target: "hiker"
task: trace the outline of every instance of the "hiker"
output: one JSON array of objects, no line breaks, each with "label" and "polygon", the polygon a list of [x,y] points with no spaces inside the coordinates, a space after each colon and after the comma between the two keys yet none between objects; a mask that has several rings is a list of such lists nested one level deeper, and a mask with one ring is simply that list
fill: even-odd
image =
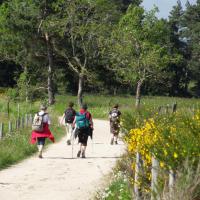
[{"label": "hiker", "polygon": [[118,104],[115,104],[112,109],[109,113],[110,127],[110,132],[112,135],[111,139],[110,144],[113,145],[113,143],[118,144],[118,137],[120,129],[120,120],[121,112],[118,110],[119,106]]},{"label": "hiker", "polygon": [[40,110],[39,112],[35,114],[32,126],[32,131],[33,129],[31,136],[31,143],[34,144],[37,142],[38,152],[39,152],[38,156],[39,158],[43,158],[42,153],[42,151],[44,147],[46,138],[49,138],[53,143],[54,141],[54,137],[50,130],[49,129],[49,125],[51,124],[48,112],[47,111],[47,107],[43,105],[40,106]]},{"label": "hiker", "polygon": [[76,112],[73,108],[74,104],[73,102],[69,102],[68,107],[65,111],[62,117],[61,124],[62,124],[65,119],[66,132],[67,136],[67,144],[70,145],[71,145],[71,142],[73,138],[72,139],[73,135],[73,122],[75,118]]},{"label": "hiker", "polygon": [[83,105],[79,112],[77,113],[76,114],[73,124],[73,126],[74,128],[76,124],[76,129],[78,132],[78,141],[80,144],[80,148],[77,154],[77,158],[78,157],[82,156],[82,158],[85,158],[85,153],[87,145],[87,141],[89,136],[90,135],[92,139],[93,123],[93,122],[92,118],[91,113],[87,111],[87,104],[83,104]]}]

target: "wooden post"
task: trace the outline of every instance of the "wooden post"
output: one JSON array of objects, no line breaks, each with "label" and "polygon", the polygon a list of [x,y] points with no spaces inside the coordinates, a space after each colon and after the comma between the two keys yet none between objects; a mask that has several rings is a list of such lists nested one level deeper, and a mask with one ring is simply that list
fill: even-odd
[{"label": "wooden post", "polygon": [[24,126],[24,117],[21,117],[21,127],[23,130]]},{"label": "wooden post", "polygon": [[15,128],[17,131],[18,127],[18,119],[15,119]]},{"label": "wooden post", "polygon": [[173,190],[175,179],[175,174],[173,170],[170,170],[169,173],[169,189],[170,197],[174,196],[173,195]]},{"label": "wooden post", "polygon": [[177,108],[177,103],[175,102],[172,107],[172,113],[176,112]]},{"label": "wooden post", "polygon": [[3,137],[3,128],[4,124],[2,123],[0,123],[0,141]]},{"label": "wooden post", "polygon": [[159,200],[159,196],[157,188],[158,186],[158,175],[159,163],[153,156],[152,159],[152,166],[151,173],[152,177],[151,184],[151,200]]},{"label": "wooden post", "polygon": [[28,127],[28,114],[25,114],[25,126]]},{"label": "wooden post", "polygon": [[158,114],[161,114],[162,108],[160,105],[158,108]]},{"label": "wooden post", "polygon": [[12,131],[12,123],[13,122],[9,121],[8,126],[8,131],[10,135]]},{"label": "wooden post", "polygon": [[141,199],[140,195],[139,186],[139,176],[141,169],[141,160],[140,155],[137,151],[136,155],[136,159],[135,172],[134,188],[135,200],[139,200]]},{"label": "wooden post", "polygon": [[32,125],[33,119],[32,114],[30,114],[29,117],[30,123],[30,127]]},{"label": "wooden post", "polygon": [[9,120],[10,112],[10,104],[9,106],[10,102],[8,99],[7,106],[7,110],[8,118]]},{"label": "wooden post", "polygon": [[17,126],[19,130],[21,125],[20,121],[20,117],[18,117],[17,122]]},{"label": "wooden post", "polygon": [[165,112],[165,114],[168,114],[169,112],[169,104],[167,104]]},{"label": "wooden post", "polygon": [[20,116],[20,104],[18,102],[18,111],[17,109],[18,113],[18,119]]}]

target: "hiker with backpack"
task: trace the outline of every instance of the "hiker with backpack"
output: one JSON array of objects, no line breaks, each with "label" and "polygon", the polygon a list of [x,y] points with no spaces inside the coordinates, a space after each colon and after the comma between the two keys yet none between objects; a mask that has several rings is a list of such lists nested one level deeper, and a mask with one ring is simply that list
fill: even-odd
[{"label": "hiker with backpack", "polygon": [[76,112],[73,108],[74,104],[73,102],[69,102],[68,107],[65,111],[63,115],[61,121],[61,125],[65,119],[66,132],[67,136],[67,144],[70,145],[71,145],[71,143],[73,135],[73,122],[75,118]]},{"label": "hiker with backpack", "polygon": [[80,144],[80,148],[77,154],[77,157],[80,157],[85,158],[85,153],[87,145],[88,138],[90,135],[92,139],[93,123],[93,122],[92,118],[91,113],[87,111],[87,104],[83,104],[83,105],[79,112],[77,112],[73,123],[74,128],[76,125],[76,129],[78,132],[78,140]]},{"label": "hiker with backpack", "polygon": [[115,144],[118,144],[118,137],[120,129],[120,119],[121,113],[118,108],[119,108],[119,105],[117,104],[115,104],[112,109],[109,113],[110,128],[110,132],[112,135],[110,143],[112,146],[115,142]]},{"label": "hiker with backpack", "polygon": [[31,143],[34,144],[37,142],[38,152],[39,152],[38,156],[39,158],[43,158],[42,156],[42,152],[44,147],[46,138],[49,138],[53,143],[54,141],[54,137],[49,128],[50,123],[51,124],[49,115],[47,111],[47,107],[43,105],[40,106],[40,110],[39,112],[35,114],[32,125]]}]

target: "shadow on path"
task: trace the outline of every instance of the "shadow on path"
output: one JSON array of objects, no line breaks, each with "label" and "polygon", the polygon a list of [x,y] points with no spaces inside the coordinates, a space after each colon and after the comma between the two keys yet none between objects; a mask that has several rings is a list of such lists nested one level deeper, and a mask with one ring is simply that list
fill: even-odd
[{"label": "shadow on path", "polygon": [[[120,156],[109,156],[111,157],[107,156],[101,156],[97,157],[87,157],[84,159],[107,159],[114,158],[112,159],[119,158],[123,158]],[[70,159],[68,160],[76,159],[80,159],[82,158],[78,158],[74,156],[73,158],[71,157],[43,157],[43,159]]]}]

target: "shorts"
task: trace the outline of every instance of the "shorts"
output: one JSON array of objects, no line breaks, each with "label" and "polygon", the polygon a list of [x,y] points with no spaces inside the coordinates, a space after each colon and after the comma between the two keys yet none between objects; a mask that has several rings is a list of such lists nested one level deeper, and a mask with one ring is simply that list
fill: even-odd
[{"label": "shorts", "polygon": [[40,145],[44,145],[45,143],[45,139],[47,138],[43,137],[38,137],[37,140],[37,144]]},{"label": "shorts", "polygon": [[110,130],[111,134],[118,136],[118,135],[120,131],[119,124],[115,124],[117,125],[111,123],[110,126]]}]

